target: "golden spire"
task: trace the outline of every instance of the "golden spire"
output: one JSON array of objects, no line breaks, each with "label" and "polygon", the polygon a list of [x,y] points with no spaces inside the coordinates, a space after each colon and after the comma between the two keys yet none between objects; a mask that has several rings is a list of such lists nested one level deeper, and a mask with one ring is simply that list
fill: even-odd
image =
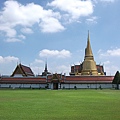
[{"label": "golden spire", "polygon": [[87,46],[85,50],[85,55],[84,59],[83,66],[82,70],[81,75],[98,75],[98,74],[96,66],[96,61],[95,63],[94,59],[91,47],[90,43],[89,30],[88,33],[88,37],[87,42]]},{"label": "golden spire", "polygon": [[88,32],[87,45],[87,46],[85,50],[85,57],[93,57],[92,49],[91,48],[90,41],[89,30]]}]

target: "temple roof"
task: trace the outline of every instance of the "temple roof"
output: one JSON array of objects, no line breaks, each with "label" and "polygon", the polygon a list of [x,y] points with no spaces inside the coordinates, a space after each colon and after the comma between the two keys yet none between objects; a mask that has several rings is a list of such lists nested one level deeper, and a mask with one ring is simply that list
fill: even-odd
[{"label": "temple roof", "polygon": [[75,83],[73,84],[78,83],[82,83],[80,84],[85,83],[92,83],[96,84],[101,83],[112,83],[112,82],[114,78],[114,76],[66,76],[62,75],[61,77],[61,74],[53,74],[55,75],[54,77],[56,78],[53,78],[53,75],[49,75],[48,78],[42,77],[21,77],[23,78],[19,77],[1,77],[0,79],[0,83],[8,83],[6,84],[11,83],[19,84],[17,83],[28,84],[37,84],[51,82],[55,82],[53,81],[58,80],[58,82],[69,83]]},{"label": "temple roof", "polygon": [[114,78],[114,76],[66,76],[66,78],[65,82],[68,83],[112,83],[112,82]]},{"label": "temple roof", "polygon": [[46,81],[46,78],[40,77],[2,77],[0,81],[0,83],[6,83],[6,84],[10,83],[11,85],[11,83],[18,84],[37,84],[44,83],[45,85]]},{"label": "temple roof", "polygon": [[21,64],[17,65],[17,66],[14,71],[12,75],[11,74],[12,77],[16,75],[14,74],[21,74],[23,76],[27,76],[25,77],[30,76],[34,76],[34,74],[31,69],[30,67],[25,66]]}]

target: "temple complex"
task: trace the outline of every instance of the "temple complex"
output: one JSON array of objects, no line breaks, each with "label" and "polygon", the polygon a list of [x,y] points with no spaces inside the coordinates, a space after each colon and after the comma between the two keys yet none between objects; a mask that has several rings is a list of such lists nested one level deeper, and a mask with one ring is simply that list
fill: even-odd
[{"label": "temple complex", "polygon": [[[6,76],[8,77],[2,76],[0,76],[0,88],[19,89],[25,88],[36,89],[77,89],[110,89],[117,88],[115,87],[119,85],[118,84],[116,85],[116,81],[119,81],[113,78],[115,77],[113,76],[106,76],[106,72],[104,72],[104,67],[101,65],[96,65],[92,51],[90,43],[90,38],[89,33],[88,31],[87,46],[85,49],[85,53],[84,60],[80,65],[77,65],[71,66],[71,69],[70,76],[66,76],[66,74],[58,73],[52,73],[48,72],[47,63],[46,61],[45,66],[45,68],[41,75],[34,75],[34,74],[31,69],[31,68],[21,64],[17,65],[14,71],[11,76]],[[114,79],[115,82],[114,83],[113,80]]]}]

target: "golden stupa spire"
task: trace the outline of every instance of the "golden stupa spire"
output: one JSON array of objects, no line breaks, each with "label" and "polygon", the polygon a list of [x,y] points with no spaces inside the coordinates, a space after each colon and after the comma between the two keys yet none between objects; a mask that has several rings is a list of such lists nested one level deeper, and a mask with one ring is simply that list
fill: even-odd
[{"label": "golden stupa spire", "polygon": [[85,57],[93,57],[92,49],[91,48],[90,41],[89,30],[88,32],[87,45],[87,46],[85,50]]},{"label": "golden stupa spire", "polygon": [[87,45],[86,49],[85,50],[85,55],[83,64],[83,68],[81,74],[82,75],[98,75],[97,69],[96,66],[96,61],[95,63],[94,59],[91,47],[90,42],[89,30],[88,32]]}]

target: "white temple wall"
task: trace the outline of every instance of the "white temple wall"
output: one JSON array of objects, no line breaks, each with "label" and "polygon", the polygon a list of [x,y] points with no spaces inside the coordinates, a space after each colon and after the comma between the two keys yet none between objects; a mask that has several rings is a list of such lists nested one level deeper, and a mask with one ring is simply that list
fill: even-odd
[{"label": "white temple wall", "polygon": [[0,84],[0,88],[11,88],[13,89],[18,88],[22,88],[20,89],[25,88],[45,88],[46,86],[46,84]]},{"label": "white temple wall", "polygon": [[49,89],[53,89],[53,83],[49,83]]},{"label": "white temple wall", "polygon": [[[117,86],[114,84],[62,84],[58,83],[58,89],[76,89],[74,88],[81,89],[109,89],[114,88]],[[22,88],[20,89],[25,88],[39,88],[37,89],[41,88],[53,89],[53,83],[49,83],[45,84],[0,84],[0,88],[11,88],[13,89],[18,88]],[[119,87],[120,89],[120,84]],[[48,85],[48,88],[47,87]]]},{"label": "white temple wall", "polygon": [[97,89],[95,88],[100,89],[110,89],[115,87],[111,84],[61,84],[61,89],[76,89],[74,88],[83,89]]},{"label": "white temple wall", "polygon": [[11,84],[10,86],[12,87],[10,88],[14,88],[12,89],[16,88],[20,88],[21,86],[21,84]]},{"label": "white temple wall", "polygon": [[14,77],[23,77],[22,74],[15,74]]},{"label": "white temple wall", "polygon": [[0,84],[0,87],[3,88],[7,88],[11,87],[11,84]]}]

